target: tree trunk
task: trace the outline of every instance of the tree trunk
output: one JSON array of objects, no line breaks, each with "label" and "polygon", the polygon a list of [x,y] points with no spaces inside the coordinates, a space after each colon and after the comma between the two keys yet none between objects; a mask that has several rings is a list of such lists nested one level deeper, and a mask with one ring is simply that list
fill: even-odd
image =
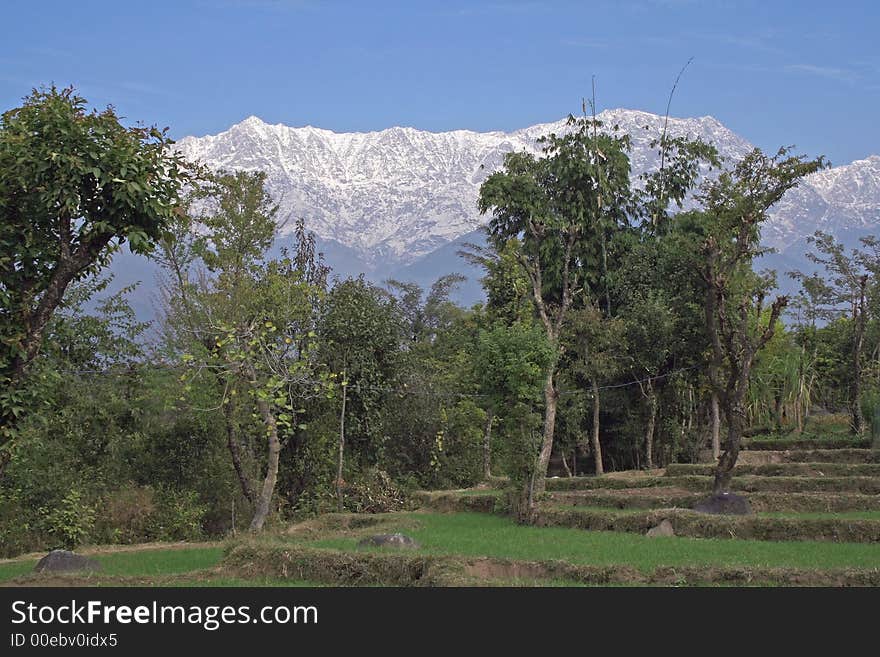
[{"label": "tree trunk", "polygon": [[599,391],[596,379],[592,379],[591,383],[593,399],[593,410],[591,439],[592,449],[594,454],[595,474],[602,475],[604,471],[602,452],[600,441],[600,402]]},{"label": "tree trunk", "polygon": [[341,513],[343,509],[343,473],[344,457],[345,435],[345,417],[347,393],[347,382],[345,379],[345,373],[343,373],[343,381],[342,385],[343,391],[340,418],[340,431],[338,445],[336,488],[337,498],[337,511]]},{"label": "tree trunk", "polygon": [[713,490],[713,494],[721,494],[729,492],[734,469],[738,456],[745,423],[746,414],[742,399],[738,399],[731,406],[730,412],[725,414],[728,425],[727,436],[723,453],[719,459],[716,469]]},{"label": "tree trunk", "polygon": [[235,416],[235,405],[231,396],[226,399],[224,406],[224,418],[226,426],[227,438],[227,445],[235,471],[240,483],[242,491],[246,499],[253,505],[255,502],[252,484],[243,467],[238,442],[234,414]]},{"label": "tree trunk", "polygon": [[258,498],[254,515],[250,525],[250,530],[254,532],[261,531],[268,516],[273,495],[277,480],[281,444],[278,436],[277,425],[269,407],[265,401],[259,400],[257,404],[266,428],[268,447],[268,455],[265,478]]},{"label": "tree trunk", "polygon": [[544,392],[545,402],[545,413],[542,445],[531,480],[527,483],[528,488],[526,497],[528,506],[526,510],[530,515],[536,504],[536,498],[546,490],[546,478],[553,445],[558,394],[554,384],[555,367],[549,370],[545,384]]},{"label": "tree trunk", "polygon": [[865,303],[866,277],[862,277],[860,284],[860,297],[856,313],[854,313],[854,335],[852,356],[853,376],[850,392],[851,429],[854,434],[860,436],[865,433],[865,421],[861,407],[862,379],[862,353],[865,329],[866,312]]},{"label": "tree trunk", "polygon": [[483,444],[483,473],[484,479],[488,481],[491,477],[491,431],[495,416],[491,411],[487,415],[487,420],[484,431]]},{"label": "tree trunk", "polygon": [[564,454],[560,454],[561,458],[563,467],[567,477],[571,478],[573,476],[570,468],[568,465],[566,458]]},{"label": "tree trunk", "polygon": [[692,384],[688,384],[688,406],[686,427],[688,432],[692,432],[694,421],[695,399],[694,388]]},{"label": "tree trunk", "polygon": [[[114,234],[101,232],[83,239],[74,251],[70,251],[70,244],[62,241],[60,246],[61,256],[42,295],[34,308],[18,313],[16,321],[23,333],[18,344],[19,350],[0,370],[0,380],[5,380],[1,391],[12,396],[23,383],[29,366],[39,353],[42,346],[44,332],[54,312],[61,303],[67,288],[77,275],[91,265],[109,243]],[[0,478],[11,459],[18,425],[23,416],[6,409],[5,405],[0,414]]]},{"label": "tree trunk", "polygon": [[649,411],[649,415],[645,438],[646,465],[647,469],[653,469],[654,465],[653,458],[653,447],[657,408],[657,398],[651,380],[648,380],[647,387],[647,392]]},{"label": "tree trunk", "polygon": [[[270,511],[278,474],[281,447],[276,420],[268,403],[258,396],[256,402],[257,408],[265,428],[267,443],[267,458],[266,471],[262,487],[258,496],[254,514],[250,526],[251,532],[258,532],[262,530]],[[255,370],[252,364],[245,360],[245,369],[251,384],[255,390],[258,384]]]},{"label": "tree trunk", "polygon": [[720,417],[719,398],[717,392],[713,391],[711,397],[711,432],[713,460],[717,462],[721,454],[720,445]]}]

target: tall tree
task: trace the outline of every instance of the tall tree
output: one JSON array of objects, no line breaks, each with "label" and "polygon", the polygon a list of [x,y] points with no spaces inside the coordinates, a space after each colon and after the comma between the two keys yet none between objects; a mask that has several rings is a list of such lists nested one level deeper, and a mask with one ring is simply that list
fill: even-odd
[{"label": "tall tree", "polygon": [[599,381],[611,379],[620,369],[626,337],[623,322],[615,317],[605,317],[597,305],[573,309],[566,322],[564,368],[575,384],[587,392],[591,403],[591,422],[588,434],[583,426],[578,433],[583,436],[580,448],[587,447],[587,435],[594,462],[595,474],[603,474],[605,469],[600,438],[600,421],[601,401]]},{"label": "tall tree", "polygon": [[88,112],[86,100],[70,89],[52,88],[33,91],[21,107],[7,111],[0,118],[0,326],[0,474],[11,457],[18,422],[24,412],[22,386],[26,371],[39,352],[48,322],[61,303],[69,284],[94,275],[108,263],[113,250],[127,241],[133,252],[148,254],[178,211],[180,189],[186,178],[184,162],[168,147],[173,143],[164,132],[151,127],[123,127],[113,109]]},{"label": "tall tree", "polygon": [[722,454],[717,464],[713,489],[716,494],[728,492],[745,425],[746,415],[745,403],[751,371],[756,355],[772,337],[781,313],[788,300],[785,296],[776,297],[765,314],[764,302],[773,282],[771,277],[756,275],[752,269],[753,259],[765,251],[760,245],[760,228],[772,206],[805,176],[824,166],[824,159],[807,160],[802,156],[791,155],[789,149],[781,149],[771,157],[755,148],[731,170],[724,172],[706,188],[701,198],[705,212],[707,236],[702,246],[701,274],[705,285],[705,318],[712,349],[712,358],[709,371],[712,386],[718,396],[727,424],[727,434]]},{"label": "tall tree", "polygon": [[[304,427],[305,401],[326,394],[326,379],[316,359],[315,329],[317,302],[324,292],[327,270],[314,254],[314,241],[298,224],[296,252],[271,261],[265,256],[275,237],[277,208],[266,192],[264,173],[216,174],[194,200],[193,213],[203,232],[190,257],[167,247],[164,260],[172,267],[166,327],[170,339],[184,354],[184,360],[192,368],[186,377],[205,376],[214,379],[227,428],[228,448],[244,494],[254,503],[251,531],[261,531],[270,512],[278,477],[281,451]],[[252,478],[242,461],[240,447],[256,436],[264,443],[263,456],[254,458],[260,473]]]},{"label": "tall tree", "polygon": [[609,236],[626,221],[631,202],[630,182],[629,137],[598,131],[599,123],[588,118],[577,119],[570,117],[566,134],[543,137],[543,156],[539,158],[527,153],[510,153],[505,158],[503,170],[492,174],[480,187],[479,208],[482,213],[493,211],[488,230],[497,252],[502,252],[509,241],[516,239],[521,245],[516,255],[531,284],[532,301],[546,338],[556,354],[545,371],[543,437],[535,468],[535,476],[529,479],[524,497],[532,504],[543,490],[553,444],[558,394],[556,379],[562,347],[561,332],[576,292],[587,298],[598,298]]},{"label": "tall tree", "polygon": [[376,463],[381,439],[381,423],[383,402],[394,382],[400,345],[401,324],[394,312],[395,308],[387,294],[367,282],[362,278],[338,281],[326,296],[317,331],[320,338],[321,359],[336,377],[341,388],[340,401],[340,430],[337,459],[337,495],[339,511],[343,505],[343,479],[345,448],[347,442],[363,460],[362,465]]},{"label": "tall tree", "polygon": [[[852,432],[857,435],[863,435],[866,425],[861,406],[863,375],[863,357],[865,334],[867,330],[869,278],[872,263],[876,260],[871,258],[870,251],[864,252],[854,249],[851,254],[847,254],[843,245],[829,234],[818,231],[807,239],[816,251],[805,254],[811,261],[823,267],[827,277],[818,283],[815,275],[808,275],[801,272],[792,272],[793,276],[802,282],[805,292],[814,296],[820,292],[825,303],[819,310],[823,318],[829,319],[848,314],[852,324],[852,339],[850,355],[852,374],[849,393],[850,425]],[[868,238],[862,243],[869,248],[876,244],[873,238]]]},{"label": "tall tree", "polygon": [[531,420],[541,394],[542,384],[549,364],[557,358],[557,347],[548,341],[542,328],[532,321],[504,325],[501,321],[490,329],[480,331],[474,361],[481,376],[483,388],[497,414],[497,422],[505,431],[507,442],[505,449],[507,468],[513,482],[519,488],[515,492],[515,509],[520,520],[529,520],[534,504],[535,479],[547,475],[536,467],[534,434]]}]

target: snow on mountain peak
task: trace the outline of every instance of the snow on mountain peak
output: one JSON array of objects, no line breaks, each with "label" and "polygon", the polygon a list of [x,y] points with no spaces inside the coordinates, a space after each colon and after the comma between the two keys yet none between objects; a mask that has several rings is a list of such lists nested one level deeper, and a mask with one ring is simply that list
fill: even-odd
[{"label": "snow on mountain peak", "polygon": [[[428,132],[409,127],[394,127],[374,132],[339,133],[311,126],[291,127],[281,124],[271,125],[252,115],[219,135],[181,138],[176,147],[186,156],[218,169],[266,171],[268,190],[280,205],[281,220],[303,217],[307,228],[323,238],[334,240],[357,251],[367,262],[406,264],[475,229],[488,220],[477,212],[478,185],[502,165],[504,154],[514,150],[539,151],[538,137],[567,129],[565,119],[508,132],[476,132],[470,131]],[[769,244],[783,249],[798,238],[837,221],[861,225],[878,221],[880,202],[880,157],[872,156],[845,166],[817,172],[785,197],[773,214],[767,230]],[[606,130],[616,125],[632,137],[631,159],[634,177],[656,166],[657,153],[650,143],[660,135],[665,119],[657,114],[627,109],[609,109],[596,115]],[[670,134],[698,137],[715,144],[726,161],[737,161],[753,147],[712,116],[667,119]],[[293,222],[288,220],[284,230],[290,230]]]}]

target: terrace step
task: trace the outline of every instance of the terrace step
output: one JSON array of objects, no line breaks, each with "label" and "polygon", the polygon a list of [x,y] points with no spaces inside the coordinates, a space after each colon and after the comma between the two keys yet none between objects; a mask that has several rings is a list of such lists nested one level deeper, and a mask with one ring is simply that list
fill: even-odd
[{"label": "terrace step", "polygon": [[880,586],[880,568],[839,568],[819,569],[754,566],[681,565],[655,567],[647,571],[623,564],[602,565],[580,564],[560,560],[528,561],[486,556],[360,553],[321,549],[287,544],[274,545],[264,541],[235,545],[224,557],[223,566],[240,577],[268,577],[316,581],[337,585],[458,586],[513,581],[520,587],[525,580],[540,585],[541,580],[552,581],[562,580],[597,585],[620,584],[700,585],[709,584],[736,585],[831,586]]},{"label": "terrace step", "polygon": [[743,438],[740,449],[747,450],[800,450],[823,449],[872,449],[872,438],[856,438],[849,436],[843,437],[815,438]]},{"label": "terrace step", "polygon": [[807,449],[785,450],[761,450],[741,451],[736,464],[751,465],[758,465],[774,463],[816,462],[827,463],[880,463],[880,450],[870,449],[842,448],[838,449]]},{"label": "terrace step", "polygon": [[[880,477],[855,476],[813,477],[788,476],[784,477],[765,477],[752,475],[734,476],[731,490],[751,492],[771,491],[790,492],[845,492],[869,494],[880,494]],[[629,478],[618,478],[605,476],[558,478],[547,479],[546,488],[549,491],[643,488],[672,486],[689,490],[707,492],[711,490],[713,477],[704,475],[661,476],[657,475]]]},{"label": "terrace step", "polygon": [[[666,487],[653,488],[590,490],[557,492],[547,494],[552,505],[582,506],[627,509],[691,508],[708,495],[705,491],[690,491],[682,488]],[[880,495],[870,495],[855,493],[815,492],[791,493],[769,492],[750,492],[746,497],[755,512],[821,512],[880,511]]]},{"label": "terrace step", "polygon": [[579,528],[594,531],[610,531],[643,534],[666,519],[672,524],[676,536],[724,539],[730,538],[773,541],[825,541],[855,543],[871,543],[880,541],[880,520],[833,518],[796,518],[751,516],[725,516],[705,514],[685,509],[662,509],[646,511],[620,511],[616,510],[560,507],[544,503],[536,514],[535,524],[539,526],[555,526]]},{"label": "terrace step", "polygon": [[442,512],[467,511],[490,513],[494,512],[497,503],[502,498],[503,494],[501,490],[493,490],[481,491],[477,494],[462,490],[454,490],[450,491],[416,491],[411,494],[412,499],[419,503],[422,507]]},{"label": "terrace step", "polygon": [[627,478],[607,474],[599,476],[560,477],[546,479],[546,491],[584,490],[607,489],[622,489],[645,488],[674,485],[665,477],[661,474],[657,474]]},{"label": "terrace step", "polygon": [[[774,491],[781,492],[843,492],[860,493],[873,495],[880,494],[880,477],[853,476],[849,477],[765,477],[752,475],[734,476],[730,488],[735,491],[756,492]],[[697,491],[711,491],[713,476],[690,475],[665,477],[667,484]]]},{"label": "terrace step", "polygon": [[[846,476],[880,477],[880,463],[851,463],[807,462],[752,464],[742,464],[738,462],[734,469],[734,475],[785,476],[822,477],[833,476],[837,477]],[[699,475],[709,476],[714,474],[715,466],[710,464],[669,464],[666,469],[666,476]]]}]

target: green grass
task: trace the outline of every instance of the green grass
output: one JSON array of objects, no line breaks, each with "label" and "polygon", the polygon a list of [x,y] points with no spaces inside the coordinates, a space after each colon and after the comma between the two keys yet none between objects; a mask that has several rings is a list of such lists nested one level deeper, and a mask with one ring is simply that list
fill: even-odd
[{"label": "green grass", "polygon": [[629,508],[623,508],[596,506],[580,504],[561,503],[556,501],[551,501],[540,506],[541,508],[562,509],[566,510],[575,509],[579,511],[605,513],[620,515],[645,515],[661,509]]},{"label": "green grass", "polygon": [[[391,517],[391,524],[382,531],[391,531],[398,525],[421,543],[425,554],[477,557],[481,556],[528,561],[560,560],[575,564],[603,566],[626,565],[648,572],[663,566],[749,567],[821,569],[840,568],[880,568],[880,545],[805,541],[777,542],[732,539],[648,538],[639,534],[591,531],[562,527],[539,527],[518,525],[509,518],[480,513],[411,513]],[[162,586],[272,586],[322,586],[317,582],[295,581],[270,577],[248,579],[210,570],[220,563],[224,548],[217,546],[111,552],[95,555],[103,567],[102,572],[88,578],[89,586],[118,585],[114,577],[160,578],[156,584]],[[880,519],[880,511],[859,511],[840,513],[766,513],[761,516],[787,518]],[[0,564],[0,583],[31,572],[37,560],[27,559]],[[354,550],[357,536],[304,542],[315,547]],[[620,510],[606,509],[616,514]]]},{"label": "green grass", "polygon": [[756,514],[763,517],[810,519],[871,520],[880,520],[880,511],[875,510],[873,511],[856,511],[834,512],[763,512]]},{"label": "green grass", "polygon": [[18,576],[32,572],[36,562],[35,560],[29,560],[27,561],[18,561],[0,564],[0,582],[8,580]]},{"label": "green grass", "polygon": [[219,563],[223,553],[222,547],[202,547],[181,549],[161,550],[163,549],[112,553],[95,557],[102,563],[102,575],[143,576],[176,574],[214,567]]},{"label": "green grass", "polygon": [[[796,542],[770,542],[730,539],[648,538],[641,535],[609,532],[593,532],[567,528],[520,526],[508,518],[472,513],[420,514],[409,517],[417,519],[419,527],[406,531],[419,541],[426,553],[471,556],[484,556],[524,560],[562,560],[577,564],[608,565],[629,565],[647,572],[659,566],[735,566],[813,568],[880,568],[880,546],[869,544],[855,544],[802,541]],[[349,550],[355,547],[355,539],[343,538],[312,542],[312,546]]]},{"label": "green grass", "polygon": [[500,492],[496,489],[465,489],[458,492],[461,496],[499,496]]},{"label": "green grass", "polygon": [[[769,512],[760,512],[755,515],[761,517],[795,519],[880,520],[880,510],[869,510],[867,511],[823,512],[795,512],[791,511]],[[570,509],[575,508],[582,511],[608,513],[620,515],[625,514],[633,515],[650,513],[661,509],[623,508],[592,506],[580,504],[576,505],[555,502],[548,504],[548,508]]]},{"label": "green grass", "polygon": [[[218,565],[223,553],[223,547],[201,547],[197,548],[154,549],[118,552],[94,555],[92,556],[102,564],[102,570],[96,576],[147,576],[172,575],[210,568]],[[32,572],[37,560],[31,559],[0,564],[0,582]]]},{"label": "green grass", "polygon": [[328,585],[319,582],[299,581],[288,579],[260,578],[251,579],[224,577],[204,579],[180,577],[167,585],[171,587],[275,587],[282,588],[317,587],[325,587]]}]

